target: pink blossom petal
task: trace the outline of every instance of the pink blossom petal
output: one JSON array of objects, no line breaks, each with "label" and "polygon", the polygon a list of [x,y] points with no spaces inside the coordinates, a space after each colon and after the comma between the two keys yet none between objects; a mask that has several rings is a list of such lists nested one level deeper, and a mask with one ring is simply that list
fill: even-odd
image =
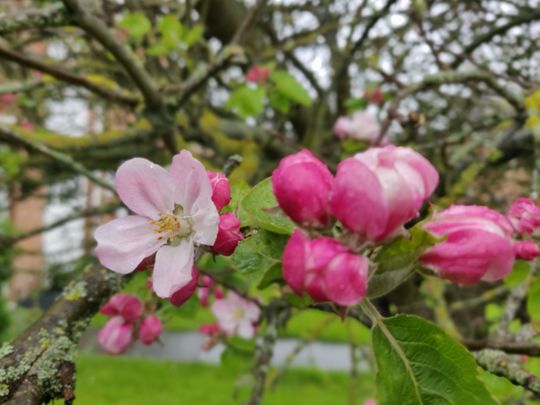
[{"label": "pink blossom petal", "polygon": [[160,246],[164,244],[166,240],[158,240],[159,234],[154,233],[155,226],[149,223],[148,219],[140,216],[126,216],[128,217],[118,218],[98,227],[94,234],[97,244],[95,253],[103,266],[118,273],[124,274],[132,272],[139,264],[142,260],[156,252]]},{"label": "pink blossom petal", "polygon": [[254,325],[248,320],[246,319],[241,321],[238,325],[237,332],[238,336],[239,336],[245,339],[250,339],[254,337],[255,333],[255,329]]},{"label": "pink blossom petal", "polygon": [[159,213],[163,213],[173,209],[173,185],[172,180],[168,172],[163,168],[146,159],[140,158],[134,158],[127,161],[120,166],[116,173],[115,182],[118,195],[128,208],[137,214],[155,219],[159,219]]},{"label": "pink blossom petal", "polygon": [[111,354],[119,354],[125,351],[130,346],[133,341],[133,327],[132,323],[125,322],[121,317],[115,317],[110,319],[100,331],[99,331],[97,339],[102,348]]},{"label": "pink blossom petal", "polygon": [[212,187],[205,168],[202,164],[192,156],[190,152],[184,150],[173,157],[170,173],[173,179],[175,188],[174,194],[175,202],[181,205],[184,209],[184,211],[191,212],[195,202],[200,199],[199,205],[199,209],[204,211],[209,210],[205,201],[210,200],[211,206],[215,207],[211,200],[212,194]]},{"label": "pink blossom petal", "polygon": [[209,199],[203,197],[199,197],[192,206],[189,213],[195,230],[194,241],[195,243],[203,245],[212,246],[216,240],[218,232],[219,214],[213,202]]},{"label": "pink blossom petal", "polygon": [[298,229],[296,229],[288,241],[285,247],[282,260],[283,266],[283,276],[287,283],[293,290],[297,294],[302,294],[304,291],[304,282],[306,275],[305,260],[306,262],[306,250],[308,246],[309,239]]},{"label": "pink blossom petal", "polygon": [[152,279],[153,288],[157,296],[163,298],[169,298],[178,290],[189,283],[192,278],[192,270],[194,258],[194,246],[191,240],[184,239],[178,246],[163,246],[157,251],[156,258]]}]

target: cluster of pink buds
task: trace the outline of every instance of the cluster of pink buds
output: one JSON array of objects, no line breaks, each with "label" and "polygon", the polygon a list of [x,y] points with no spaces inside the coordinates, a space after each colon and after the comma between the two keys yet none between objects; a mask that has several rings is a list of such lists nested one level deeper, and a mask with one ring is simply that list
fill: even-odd
[{"label": "cluster of pink buds", "polygon": [[[235,214],[230,212],[221,214],[219,220],[217,237],[212,248],[214,252],[224,256],[228,256],[232,255],[240,241],[243,241],[243,235],[240,230],[241,222]],[[231,190],[229,182],[227,178],[223,173],[211,172],[209,170],[208,175],[212,188],[212,199],[218,211],[220,211],[231,202]]]},{"label": "cluster of pink buds", "polygon": [[216,284],[214,280],[210,277],[205,275],[201,279],[201,285],[198,290],[198,296],[200,304],[204,307],[209,307],[209,300],[212,295],[217,299],[223,299],[224,295],[223,289]]},{"label": "cluster of pink buds", "polygon": [[[296,230],[286,245],[283,258],[283,273],[286,281],[296,294],[308,293],[315,301],[331,301],[343,306],[354,305],[365,296],[369,262],[359,251],[366,243],[380,243],[400,233],[404,224],[416,216],[423,203],[433,192],[438,182],[438,174],[434,167],[422,156],[410,149],[391,145],[381,148],[373,148],[340,162],[335,178],[324,163],[307,150],[285,157],[272,175],[273,191],[282,210],[305,231]],[[328,233],[337,218],[345,229],[337,239],[326,236],[311,238],[307,235]]]},{"label": "cluster of pink buds", "polygon": [[246,75],[246,81],[250,82],[255,83],[263,82],[267,80],[270,74],[270,70],[268,67],[257,65],[252,66]]},{"label": "cluster of pink buds", "polygon": [[149,345],[156,341],[163,331],[163,326],[160,319],[154,314],[143,315],[143,303],[137,297],[127,294],[119,293],[110,298],[108,302],[99,309],[101,313],[111,318],[100,331],[98,335],[98,341],[105,351],[111,354],[119,354],[127,350],[132,343],[138,338],[143,343]]},{"label": "cluster of pink buds", "polygon": [[487,207],[455,205],[434,215],[432,219],[425,224],[424,228],[431,233],[439,237],[444,237],[444,241],[427,250],[421,257],[422,264],[434,270],[439,276],[460,284],[471,284],[481,281],[496,281],[502,279],[511,272],[515,259],[532,260],[540,255],[540,250],[537,244],[531,240],[514,241],[513,236],[517,233],[531,234],[539,224],[539,209],[531,200],[520,198],[511,206],[507,217]]}]

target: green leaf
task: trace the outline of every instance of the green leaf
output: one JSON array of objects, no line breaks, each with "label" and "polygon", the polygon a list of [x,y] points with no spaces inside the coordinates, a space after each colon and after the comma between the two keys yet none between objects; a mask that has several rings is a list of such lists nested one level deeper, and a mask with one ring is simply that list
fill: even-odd
[{"label": "green leaf", "polygon": [[269,97],[270,105],[275,109],[285,114],[290,110],[290,102],[289,98],[278,92],[272,92]]},{"label": "green leaf", "polygon": [[182,40],[184,33],[184,28],[177,16],[173,15],[165,15],[160,21],[158,27],[161,34],[161,42],[167,49],[171,50],[175,49]]},{"label": "green leaf", "polygon": [[134,12],[132,13],[128,13],[119,21],[118,25],[126,31],[129,35],[131,40],[137,43],[141,41],[144,36],[151,28],[151,23],[143,12]]},{"label": "green leaf", "polygon": [[538,326],[540,323],[540,277],[537,277],[532,283],[529,288],[528,292],[527,303],[527,310],[532,321],[535,326]]},{"label": "green leaf", "polygon": [[245,196],[241,203],[242,207],[251,219],[253,223],[266,230],[280,234],[291,234],[295,227],[294,223],[280,210],[272,190],[271,178],[263,180],[253,187],[251,191]]},{"label": "green leaf", "polygon": [[263,290],[275,283],[279,284],[283,284],[284,282],[282,271],[282,267],[280,263],[276,263],[266,271],[262,279],[259,283],[257,287],[258,289]]},{"label": "green leaf", "polygon": [[264,108],[264,100],[266,92],[263,88],[259,87],[240,86],[232,92],[226,105],[228,109],[235,111],[237,115],[244,119],[248,117],[255,117],[261,114]]},{"label": "green leaf", "polygon": [[418,317],[407,315],[400,315],[383,320],[373,328],[372,338],[378,369],[376,380],[378,392],[378,403],[382,405],[427,405],[431,404],[468,405],[496,405],[495,401],[478,378],[475,361],[469,352],[437,326]]},{"label": "green leaf", "polygon": [[270,75],[270,79],[276,87],[277,91],[290,100],[295,102],[304,106],[309,106],[312,104],[312,100],[309,94],[306,90],[294,77],[284,70],[273,70]]},{"label": "green leaf", "polygon": [[196,43],[197,43],[204,33],[204,26],[200,24],[196,24],[186,33],[183,39],[183,42],[189,47]]},{"label": "green leaf", "polygon": [[250,236],[240,243],[231,258],[233,264],[238,271],[243,274],[258,277],[262,276],[268,271],[277,265],[280,265],[283,249],[287,240],[287,236],[261,230],[255,232]]},{"label": "green leaf", "polygon": [[[244,197],[248,194],[250,190],[250,186],[248,184],[245,180],[239,180],[237,181],[231,181],[231,200],[229,204],[224,208],[222,212],[234,212],[239,210],[240,204]],[[242,222],[243,226],[248,224],[243,221],[242,215],[238,215]]]},{"label": "green leaf", "polygon": [[516,260],[514,264],[513,268],[510,274],[503,280],[505,285],[510,288],[517,286],[525,280],[530,271],[531,267],[529,262],[522,260]]},{"label": "green leaf", "polygon": [[374,260],[377,265],[377,269],[374,275],[370,278],[368,286],[368,296],[372,298],[381,296],[386,294],[395,288],[405,280],[413,271],[421,254],[428,248],[436,244],[441,240],[422,229],[422,225],[418,224],[410,229],[408,235],[399,237],[395,239],[381,249],[377,254]]}]

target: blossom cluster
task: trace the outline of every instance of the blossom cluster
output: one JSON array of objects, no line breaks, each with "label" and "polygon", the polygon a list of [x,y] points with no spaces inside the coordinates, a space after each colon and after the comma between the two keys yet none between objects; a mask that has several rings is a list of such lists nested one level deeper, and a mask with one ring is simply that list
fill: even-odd
[{"label": "blossom cluster", "polygon": [[113,296],[105,305],[100,308],[100,312],[110,318],[98,335],[98,342],[104,350],[111,354],[119,354],[127,350],[137,338],[144,344],[149,345],[156,341],[163,331],[163,326],[161,321],[157,315],[153,314],[143,315],[143,303],[136,297],[128,294],[120,293]]},{"label": "blossom cluster", "polygon": [[[308,150],[304,150],[283,159],[272,175],[273,190],[280,207],[299,227],[293,234],[286,245],[283,256],[283,276],[296,294],[308,293],[315,301],[332,301],[342,306],[352,305],[360,301],[366,293],[369,260],[361,253],[364,243],[380,243],[400,233],[404,224],[416,216],[424,202],[434,190],[438,182],[438,173],[426,159],[411,149],[391,145],[381,148],[373,148],[341,161],[334,177],[328,167]],[[337,237],[331,237],[335,220],[339,220],[344,229]]]}]

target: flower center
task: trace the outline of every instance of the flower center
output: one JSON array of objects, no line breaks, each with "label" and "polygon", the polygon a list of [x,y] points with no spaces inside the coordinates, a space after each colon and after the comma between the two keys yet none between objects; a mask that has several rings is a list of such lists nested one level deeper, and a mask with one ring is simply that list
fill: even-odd
[{"label": "flower center", "polygon": [[238,308],[233,311],[233,316],[236,320],[240,320],[244,318],[244,314],[245,312],[243,308]]},{"label": "flower center", "polygon": [[177,205],[172,212],[159,213],[159,219],[150,221],[150,223],[156,227],[152,232],[159,234],[158,240],[162,240],[165,236],[167,239],[167,243],[174,246],[180,244],[181,240],[190,236],[193,232],[193,225],[191,219],[184,215],[183,208]]}]

